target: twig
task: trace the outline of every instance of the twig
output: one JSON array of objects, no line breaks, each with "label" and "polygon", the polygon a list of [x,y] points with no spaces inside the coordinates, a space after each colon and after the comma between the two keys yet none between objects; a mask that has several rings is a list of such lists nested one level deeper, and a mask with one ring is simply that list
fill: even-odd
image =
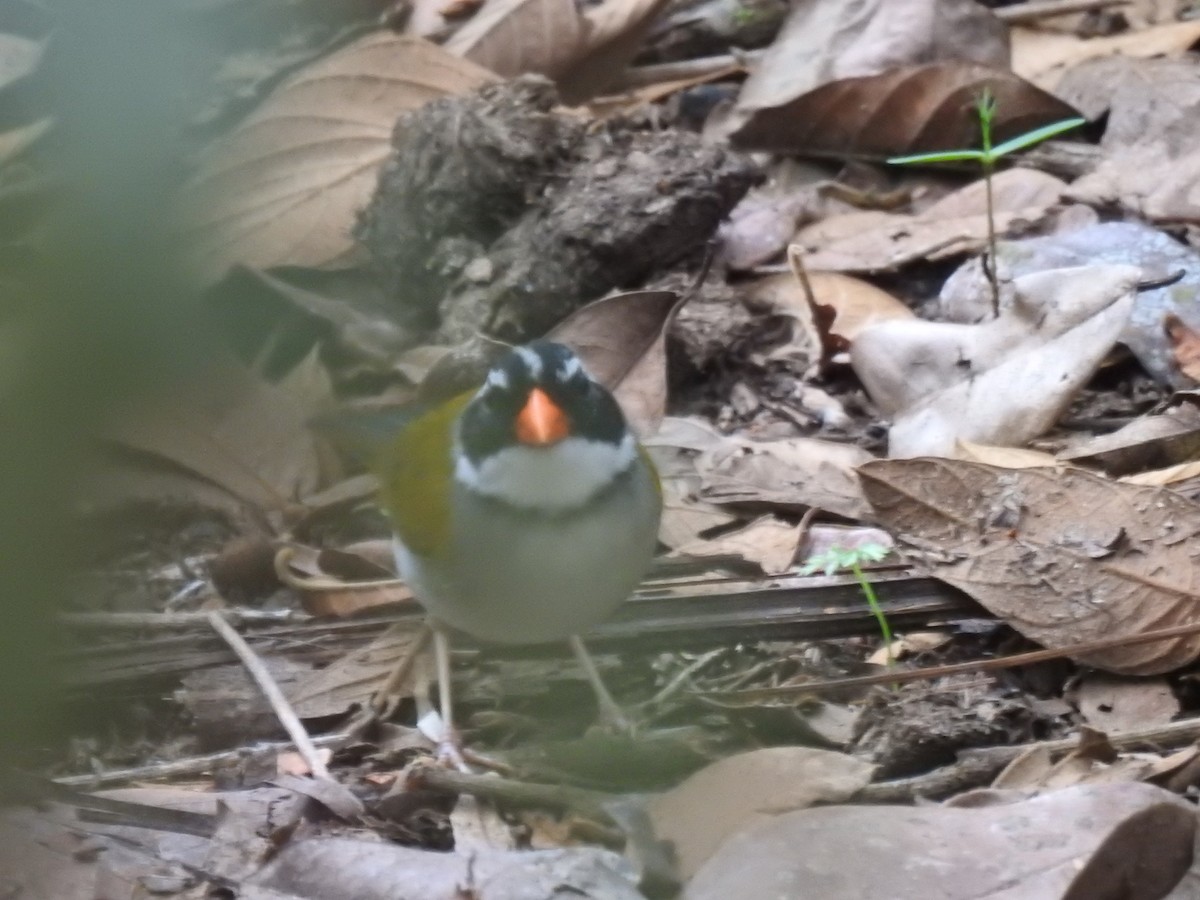
[{"label": "twig", "polygon": [[217,610],[208,613],[208,623],[225,641],[237,656],[262,692],[315,778],[332,780],[327,768],[306,730],[288,701],[260,659],[243,639]]},{"label": "twig", "polygon": [[[107,770],[103,772],[66,776],[54,779],[56,783],[66,786],[93,789],[136,781],[159,780],[185,776],[204,775],[220,768],[237,764],[249,756],[260,754],[274,755],[293,750],[295,745],[289,741],[262,743],[238,749],[127,768]],[[340,746],[346,742],[348,735],[342,732],[312,738],[313,745],[319,748]]]},{"label": "twig", "polygon": [[1011,25],[1025,24],[1045,18],[1077,12],[1084,12],[1116,6],[1129,5],[1133,0],[1032,0],[1034,1],[993,10],[995,16]]},{"label": "twig", "polygon": [[1072,656],[1083,656],[1104,650],[1147,643],[1200,633],[1200,622],[1130,635],[1080,643],[1061,648],[1045,649],[991,659],[923,668],[909,671],[891,671],[874,675],[858,676],[774,687],[760,688],[734,692],[711,692],[699,695],[713,699],[728,699],[732,697],[741,702],[765,700],[790,699],[846,688],[917,681],[952,675],[1004,669]]},{"label": "twig", "polygon": [[[141,629],[154,630],[169,630],[195,628],[209,625],[209,612],[175,613],[130,613],[110,612],[106,613],[60,613],[57,618],[60,622],[69,627],[84,629],[109,630]],[[311,621],[314,617],[302,612],[288,610],[224,609],[221,614],[232,624],[292,624]]]}]

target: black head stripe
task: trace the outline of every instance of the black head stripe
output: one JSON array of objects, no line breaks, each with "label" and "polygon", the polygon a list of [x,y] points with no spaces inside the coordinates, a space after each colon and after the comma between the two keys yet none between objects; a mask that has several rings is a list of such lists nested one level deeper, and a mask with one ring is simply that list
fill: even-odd
[{"label": "black head stripe", "polygon": [[563,345],[547,341],[536,341],[507,353],[490,372],[484,385],[462,414],[459,436],[461,445],[470,460],[477,465],[489,456],[516,443],[514,423],[531,390],[539,386],[567,413],[572,437],[619,444],[627,432],[624,416],[612,395],[585,372],[575,353]]}]

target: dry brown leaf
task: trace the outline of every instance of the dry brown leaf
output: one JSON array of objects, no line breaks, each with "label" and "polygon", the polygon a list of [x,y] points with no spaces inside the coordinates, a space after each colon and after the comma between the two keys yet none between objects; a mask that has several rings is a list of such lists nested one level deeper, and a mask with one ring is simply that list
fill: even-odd
[{"label": "dry brown leaf", "polygon": [[140,466],[137,459],[128,460],[135,483],[141,470],[152,480],[164,466],[174,471],[179,489],[204,505],[213,485],[254,508],[266,512],[283,510],[317,488],[321,474],[319,454],[307,420],[331,399],[332,391],[321,364],[315,354],[298,368],[291,384],[271,385],[232,360],[205,373],[204,379],[180,385],[116,429],[110,438],[113,444],[134,452],[149,465]]},{"label": "dry brown leaf", "polygon": [[696,558],[719,557],[738,557],[759,566],[765,575],[777,575],[789,570],[792,566],[799,548],[799,542],[803,535],[797,526],[771,516],[763,516],[734,531],[725,533],[711,539],[691,541],[677,550],[679,556]]},{"label": "dry brown leaf", "polygon": [[834,803],[847,799],[871,781],[872,765],[840,753],[801,747],[778,747],[751,751],[726,758],[697,772],[675,788],[654,798],[647,807],[657,838],[673,842],[681,875],[688,879],[730,835],[768,817],[820,803]]},{"label": "dry brown leaf", "polygon": [[794,438],[772,441],[730,439],[726,444],[703,453],[696,461],[702,482],[701,499],[723,504],[754,503],[774,504],[787,509],[818,508],[852,519],[862,518],[865,508],[854,469],[873,458],[866,450],[850,445],[808,438]]},{"label": "dry brown leaf", "polygon": [[577,310],[548,332],[545,338],[566,344],[576,351],[590,374],[613,392],[637,434],[642,437],[653,434],[665,416],[667,393],[665,338],[667,330],[683,299],[674,291],[637,291],[603,298]]},{"label": "dry brown leaf", "polygon": [[748,111],[780,106],[824,85],[846,79],[876,75],[899,66],[945,60],[976,63],[1002,70],[1009,67],[1007,28],[989,12],[971,0],[844,0],[836,3],[797,3],[774,42],[748,79],[738,100],[739,108]]},{"label": "dry brown leaf", "polygon": [[1181,404],[1168,409],[1164,414],[1143,416],[1109,434],[1093,435],[1072,442],[1057,455],[1059,459],[1101,468],[1109,476],[1119,476],[1147,469],[1158,469],[1195,460],[1200,453],[1200,415],[1192,404]]},{"label": "dry brown leaf", "polygon": [[305,611],[316,616],[344,617],[357,614],[369,609],[413,601],[413,592],[390,571],[379,566],[377,562],[355,553],[328,548],[320,549],[299,545],[291,545],[281,549],[276,558],[276,569],[281,581],[298,593]]},{"label": "dry brown leaf", "polygon": [[[849,272],[876,272],[893,270],[917,260],[934,260],[978,251],[987,246],[986,184],[981,179],[946,197],[920,214],[910,215],[870,210],[834,216],[800,229],[793,240],[809,269]],[[1067,184],[1052,176],[1035,170],[1015,168],[1000,173],[993,177],[994,225],[998,236],[1013,230],[1025,230],[1045,220],[1060,201]]]},{"label": "dry brown leaf", "polygon": [[[296,682],[286,694],[300,717],[313,718],[343,714],[355,704],[365,705],[394,667],[396,663],[409,649],[416,635],[411,624],[397,623],[362,648],[349,652],[327,666]],[[413,689],[411,684],[400,689],[400,694]]]},{"label": "dry brown leaf", "polygon": [[[1081,642],[1117,637],[1200,621],[1200,574],[1192,554],[1200,527],[1200,506],[1172,491],[1113,482],[1078,470],[1009,470],[963,461],[929,458],[869,463],[858,470],[864,491],[880,524],[904,538],[917,540],[924,549],[938,548],[950,561],[931,565],[934,576],[964,591],[1031,640],[1057,650]],[[1170,672],[1200,657],[1200,634],[1100,651],[1079,657],[1079,661],[1111,672],[1146,675]]]},{"label": "dry brown leaf", "polygon": [[378,168],[390,153],[392,132],[398,116],[439,97],[466,92],[494,80],[494,75],[425,41],[376,32],[321,59],[286,80],[229,135],[213,146],[183,196],[184,220],[199,273],[217,279],[235,262],[262,268],[281,265],[332,266],[349,258],[353,248],[351,233],[357,211],[365,205],[375,185]]},{"label": "dry brown leaf", "polygon": [[1193,329],[1172,312],[1163,319],[1163,326],[1171,346],[1175,362],[1181,372],[1195,382],[1200,382],[1200,333]]},{"label": "dry brown leaf", "polygon": [[1111,56],[1134,57],[1178,57],[1193,47],[1200,38],[1200,20],[1167,23],[1104,37],[1082,37],[1076,33],[1051,31],[1020,27],[1012,29],[1012,71],[1045,90],[1054,91],[1065,72],[1087,60]]},{"label": "dry brown leaf", "polygon": [[473,62],[502,77],[511,78],[526,73],[539,73],[551,78],[559,77],[577,60],[585,45],[585,23],[574,0],[487,0],[478,13],[444,44],[446,50]]},{"label": "dry brown leaf", "polygon": [[1167,724],[1180,712],[1181,706],[1166,678],[1133,678],[1094,672],[1086,674],[1073,691],[1074,699],[1085,722],[1093,728],[1109,733],[1151,728]]},{"label": "dry brown leaf", "polygon": [[743,149],[787,153],[810,153],[837,157],[856,156],[882,157],[974,147],[979,143],[979,125],[974,103],[986,88],[997,100],[993,137],[997,143],[1047,124],[1079,115],[1074,108],[1007,71],[959,62],[944,62],[892,69],[881,74],[840,80],[821,86],[781,106],[757,110],[728,137],[734,146]]},{"label": "dry brown leaf", "polygon": [[583,14],[585,29],[583,53],[559,80],[558,85],[564,103],[577,104],[601,93],[619,82],[627,66],[639,52],[652,25],[667,4],[669,0],[606,0],[598,5],[588,8]]}]

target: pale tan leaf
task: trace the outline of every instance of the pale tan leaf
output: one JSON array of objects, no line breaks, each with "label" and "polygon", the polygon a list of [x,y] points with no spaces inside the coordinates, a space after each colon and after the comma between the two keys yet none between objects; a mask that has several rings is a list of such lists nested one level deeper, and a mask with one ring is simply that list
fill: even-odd
[{"label": "pale tan leaf", "polygon": [[853,795],[870,781],[873,766],[844,754],[804,747],[778,747],[755,750],[730,757],[700,770],[678,786],[650,801],[648,809],[657,837],[673,842],[682,876],[689,877],[713,854],[727,837],[769,817],[821,803],[836,803]]},{"label": "pale tan leaf", "polygon": [[1119,479],[1124,483],[1147,486],[1162,486],[1174,484],[1194,478],[1200,477],[1200,461],[1194,461],[1161,469],[1125,476]]},{"label": "pale tan leaf", "polygon": [[988,445],[961,439],[956,441],[956,457],[962,459],[1010,469],[1055,467],[1060,461],[1050,453],[1024,448]]},{"label": "pale tan leaf", "polygon": [[1053,91],[1065,72],[1089,59],[1112,56],[1135,57],[1179,57],[1193,47],[1200,38],[1200,20],[1165,23],[1105,37],[1085,37],[1072,32],[1052,31],[1020,27],[1012,29],[1012,68],[1015,73],[1047,91]]},{"label": "pale tan leaf", "polygon": [[627,66],[640,50],[651,27],[669,0],[605,0],[600,5],[589,8],[583,15],[586,30],[582,55],[572,63],[558,83],[564,102],[578,103],[597,95],[619,82]]},{"label": "pale tan leaf", "polygon": [[590,374],[613,392],[634,429],[642,437],[653,434],[665,415],[667,394],[665,334],[682,300],[674,291],[637,291],[603,298],[579,309],[550,331],[546,337],[572,347],[580,356]]},{"label": "pale tan leaf", "polygon": [[554,79],[564,73],[578,58],[584,46],[585,25],[574,0],[487,0],[478,13],[445,43],[445,50],[474,62],[503,77],[513,77],[526,73],[538,73]]},{"label": "pale tan leaf", "polygon": [[390,138],[398,116],[433,99],[474,89],[494,79],[492,74],[425,41],[380,32],[365,37],[320,60],[284,81],[244,122],[212,148],[183,196],[184,225],[200,275],[218,279],[234,262],[263,267],[282,265],[329,266],[349,258],[353,248],[351,233],[357,211],[365,205],[375,185],[377,170],[390,153]]},{"label": "pale tan leaf", "polygon": [[741,528],[708,540],[695,540],[679,548],[677,552],[679,556],[698,558],[736,556],[760,567],[765,575],[778,575],[792,568],[802,535],[799,527],[771,516],[762,516]]},{"label": "pale tan leaf", "polygon": [[[875,211],[862,211],[833,216],[800,229],[792,242],[810,269],[849,272],[873,272],[893,270],[917,260],[936,260],[979,251],[987,245],[988,225],[985,182],[981,179],[948,196],[921,213],[913,215]],[[1055,177],[1035,170],[1015,168],[1000,173],[993,177],[994,226],[998,236],[1043,222],[1060,202],[1067,185]]]},{"label": "pale tan leaf", "polygon": [[[1087,641],[1137,635],[1152,630],[1200,622],[1200,573],[1192,555],[1200,532],[1200,505],[1170,490],[1121,484],[1079,470],[1035,469],[1009,470],[958,460],[924,458],[870,463],[858,469],[864,492],[882,526],[928,550],[936,548],[947,561],[931,563],[933,575],[962,590],[1031,640],[1056,649]],[[1113,672],[1146,675],[1169,672],[1200,658],[1200,634],[1092,652],[1078,657],[1080,662]]]}]

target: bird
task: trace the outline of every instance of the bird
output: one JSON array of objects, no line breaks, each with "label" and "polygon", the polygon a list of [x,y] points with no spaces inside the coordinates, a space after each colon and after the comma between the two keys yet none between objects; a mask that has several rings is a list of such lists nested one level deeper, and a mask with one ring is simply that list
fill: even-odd
[{"label": "bird", "polygon": [[629,726],[601,678],[579,635],[608,617],[636,589],[654,555],[662,509],[661,487],[652,460],[637,440],[614,395],[589,374],[579,356],[564,344],[540,340],[510,349],[490,369],[481,385],[414,417],[388,445],[377,464],[383,506],[391,518],[397,570],[430,616],[433,627],[442,721],[448,742],[456,741],[450,697],[449,627],[490,643],[529,644],[567,640],[595,693],[603,723]]}]

